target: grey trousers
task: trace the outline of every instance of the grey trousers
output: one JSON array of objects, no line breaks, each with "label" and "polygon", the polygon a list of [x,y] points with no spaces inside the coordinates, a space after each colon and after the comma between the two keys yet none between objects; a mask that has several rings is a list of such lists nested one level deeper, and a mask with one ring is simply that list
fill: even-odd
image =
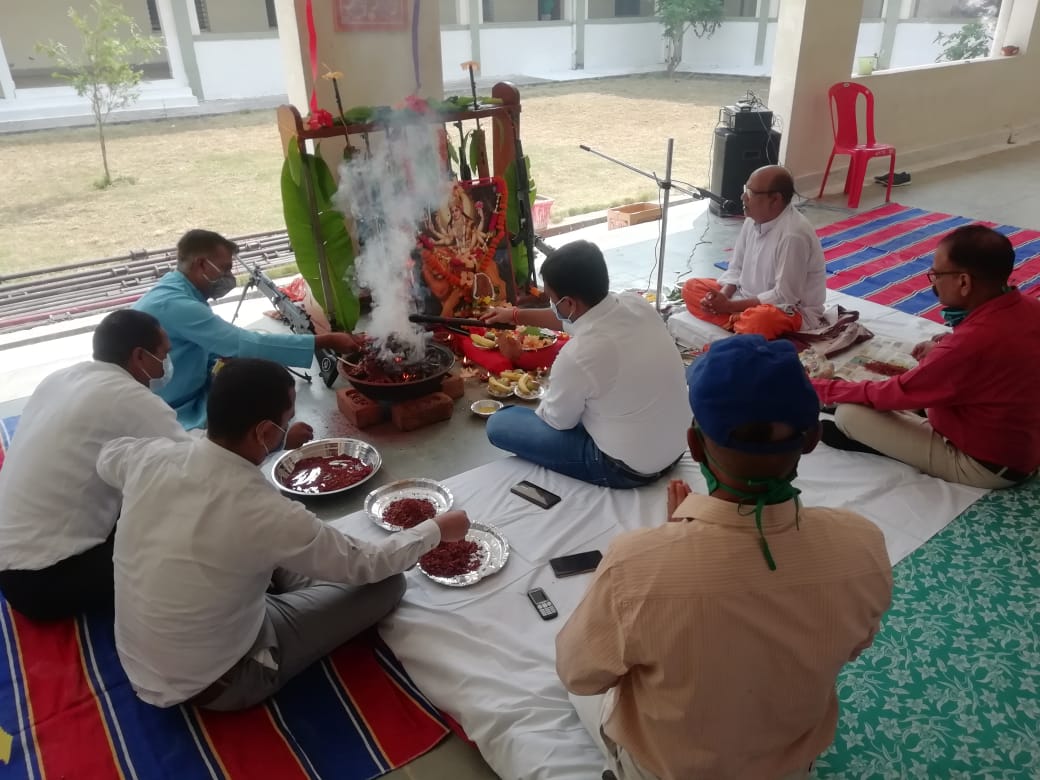
[{"label": "grey trousers", "polygon": [[247,708],[268,698],[306,668],[352,638],[378,622],[397,606],[406,589],[404,576],[399,574],[367,586],[351,586],[315,581],[278,568],[273,575],[273,593],[268,593],[265,621],[253,646],[243,658],[201,695],[197,705],[207,709],[229,711]]}]

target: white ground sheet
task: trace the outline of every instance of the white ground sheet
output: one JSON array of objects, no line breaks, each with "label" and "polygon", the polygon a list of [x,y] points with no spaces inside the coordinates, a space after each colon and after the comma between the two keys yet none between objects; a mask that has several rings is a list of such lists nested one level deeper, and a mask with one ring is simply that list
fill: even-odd
[{"label": "white ground sheet", "polygon": [[[555,672],[554,637],[578,603],[592,575],[556,580],[548,564],[550,557],[592,549],[604,550],[618,532],[664,523],[666,481],[635,491],[604,490],[545,470],[517,458],[508,457],[446,480],[455,497],[455,506],[467,510],[472,520],[497,525],[512,545],[510,559],[502,571],[470,588],[454,589],[435,585],[414,569],[408,574],[409,588],[399,609],[382,624],[381,634],[431,701],[457,719],[493,769],[506,780],[588,780],[599,776],[604,762],[576,715]],[[798,482],[804,504],[851,508],[882,527],[893,563],[897,562],[924,543],[982,495],[985,491],[943,483],[896,462],[866,455],[834,451],[822,445],[802,461]],[[934,324],[842,295],[843,303],[862,312],[867,326],[880,336],[914,342],[938,330]],[[544,511],[509,493],[510,486],[525,478],[564,497],[554,509]],[[560,611],[559,619],[542,622],[526,598],[527,589],[542,586]],[[360,513],[335,521],[343,529],[375,540],[385,533]],[[695,491],[705,491],[699,471],[687,454],[671,477],[685,479]],[[687,318],[678,315],[670,320],[673,334]],[[689,330],[704,325],[685,323]],[[698,335],[691,343],[704,343]]]}]

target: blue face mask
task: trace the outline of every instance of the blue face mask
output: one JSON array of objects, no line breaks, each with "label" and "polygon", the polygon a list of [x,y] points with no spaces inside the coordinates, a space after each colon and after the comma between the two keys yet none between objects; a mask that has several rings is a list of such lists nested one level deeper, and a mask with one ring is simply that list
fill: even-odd
[{"label": "blue face mask", "polygon": [[945,324],[951,327],[955,327],[960,324],[969,314],[968,310],[960,308],[947,307],[940,310]]},{"label": "blue face mask", "polygon": [[149,388],[153,393],[158,393],[168,385],[173,378],[174,368],[169,353],[162,361],[148,350],[144,350],[148,355],[161,364],[163,372],[159,377],[149,377]]}]

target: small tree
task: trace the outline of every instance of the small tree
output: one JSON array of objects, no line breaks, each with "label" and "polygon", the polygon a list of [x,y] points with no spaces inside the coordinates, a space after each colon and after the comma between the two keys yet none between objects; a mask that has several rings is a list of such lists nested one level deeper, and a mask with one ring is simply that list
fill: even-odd
[{"label": "small tree", "polygon": [[672,76],[682,61],[683,53],[683,43],[686,32],[691,29],[698,38],[710,37],[722,23],[723,15],[723,0],[656,0],[656,11],[666,29],[664,35],[669,41],[669,52],[667,62],[667,72]]},{"label": "small tree", "polygon": [[87,14],[81,15],[70,7],[67,14],[82,39],[82,52],[73,56],[64,43],[51,41],[37,44],[37,50],[51,58],[59,69],[52,76],[70,83],[78,95],[89,99],[99,136],[104,175],[98,186],[107,187],[112,183],[107,156],[104,127],[111,111],[134,104],[140,95],[136,89],[142,74],[134,66],[144,55],[153,55],[161,49],[161,44],[150,36],[144,35],[117,0],[92,0]]},{"label": "small tree", "polygon": [[948,62],[987,57],[990,53],[993,40],[989,24],[983,21],[975,21],[964,25],[960,29],[948,34],[939,32],[933,42],[941,44],[942,52],[936,57],[936,62]]}]

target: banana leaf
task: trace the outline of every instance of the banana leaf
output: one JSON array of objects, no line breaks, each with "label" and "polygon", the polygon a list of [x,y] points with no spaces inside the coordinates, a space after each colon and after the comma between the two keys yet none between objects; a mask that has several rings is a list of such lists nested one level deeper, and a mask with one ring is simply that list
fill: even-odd
[{"label": "banana leaf", "polygon": [[[504,173],[507,191],[506,227],[510,237],[518,235],[520,221],[518,204],[516,163],[514,159],[507,167]],[[526,288],[530,280],[530,269],[526,246],[522,242],[510,247],[513,270],[518,287]],[[530,175],[530,157],[524,157],[528,172],[529,197],[532,208],[536,198],[536,187],[534,179]]]},{"label": "banana leaf", "polygon": [[[343,213],[334,207],[332,199],[336,189],[336,184],[328,165],[320,155],[301,154],[294,138],[288,145],[288,152],[281,174],[281,189],[284,217],[289,238],[300,272],[307,281],[312,293],[327,315],[340,328],[350,331],[355,327],[360,314],[359,302],[350,283],[355,258],[353,242],[346,226]],[[326,302],[318,264],[318,247],[312,229],[305,176],[310,176],[314,186],[321,240],[328,262],[333,300]],[[299,173],[298,179],[292,175],[294,171]]]}]

